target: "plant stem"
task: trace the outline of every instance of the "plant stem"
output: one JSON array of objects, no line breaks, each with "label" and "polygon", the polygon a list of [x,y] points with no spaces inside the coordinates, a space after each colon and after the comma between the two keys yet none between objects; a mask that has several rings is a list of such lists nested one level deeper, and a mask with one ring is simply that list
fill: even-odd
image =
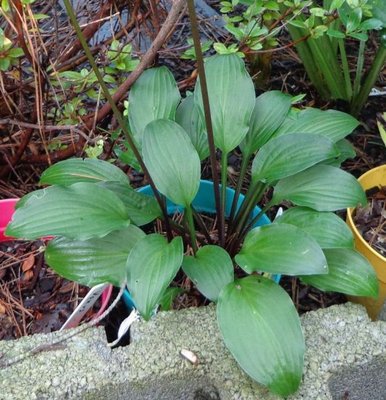
[{"label": "plant stem", "polygon": [[251,195],[246,198],[247,203],[243,210],[242,214],[236,218],[237,222],[235,231],[237,235],[244,229],[245,224],[246,224],[251,213],[257,202],[259,201],[267,186],[267,185],[261,182],[256,183],[251,185],[249,189]]},{"label": "plant stem", "polygon": [[212,176],[214,184],[214,193],[216,208],[219,235],[221,244],[224,242],[224,225],[222,224],[223,218],[221,214],[220,195],[219,182],[216,165],[217,165],[216,154],[211,116],[209,99],[203,58],[198,27],[197,19],[195,11],[194,0],[187,0],[193,40],[196,54],[198,74],[199,76],[204,110],[206,127],[208,139],[208,143],[210,152],[210,161],[212,172]]},{"label": "plant stem", "polygon": [[202,218],[199,213],[195,210],[193,206],[192,207],[193,215],[194,219],[199,226],[200,232],[203,233],[206,239],[209,244],[213,244],[213,241],[207,228]]},{"label": "plant stem", "polygon": [[378,77],[379,73],[383,67],[386,59],[386,47],[384,47],[380,44],[374,60],[372,65],[358,94],[354,96],[350,109],[350,113],[354,116],[357,116],[367,100],[368,96]]},{"label": "plant stem", "polygon": [[245,236],[253,227],[259,220],[268,209],[272,206],[271,202],[270,202],[265,206],[261,209],[261,210],[248,224],[243,230],[241,234],[240,235],[241,241]]},{"label": "plant stem", "polygon": [[163,217],[165,224],[168,240],[170,241],[173,237],[169,222],[169,219],[166,208],[162,201],[153,181],[133,140],[130,133],[127,128],[122,116],[110,94],[110,93],[97,66],[89,47],[84,37],[71,4],[69,0],[64,0],[65,7],[80,42],[84,50],[90,64],[95,74],[103,92],[120,127],[126,136],[128,143],[139,163],[153,191],[155,197],[162,211]]},{"label": "plant stem", "polygon": [[234,218],[237,207],[238,200],[241,192],[243,182],[246,174],[249,161],[251,155],[243,154],[241,167],[235,192],[232,202],[231,211],[229,216],[228,225],[228,230],[232,229],[233,221],[234,223]]},{"label": "plant stem", "polygon": [[358,52],[357,65],[355,78],[354,83],[353,94],[354,98],[359,93],[362,74],[363,67],[364,63],[364,56],[365,46],[366,42],[363,40],[360,41],[360,46]]},{"label": "plant stem", "polygon": [[235,218],[235,223],[237,223],[229,233],[228,236],[227,248],[231,256],[241,241],[240,237],[240,233],[244,230],[245,226],[248,222],[248,219],[256,204],[261,198],[267,186],[267,185],[261,182],[257,182],[251,185],[246,195],[243,203],[240,209]]},{"label": "plant stem", "polygon": [[193,214],[191,205],[190,205],[186,207],[185,212],[187,223],[189,228],[191,243],[194,254],[196,254],[197,250],[198,250],[196,240],[196,235],[193,217]]},{"label": "plant stem", "polygon": [[350,74],[347,58],[346,52],[343,39],[339,38],[338,41],[339,49],[341,56],[341,60],[344,78],[345,80],[345,85],[347,101],[351,101],[353,93],[352,90]]},{"label": "plant stem", "polygon": [[[223,219],[221,223],[222,226],[225,227],[225,218],[226,200],[227,178],[227,169],[228,153],[222,152],[221,159],[221,215]],[[223,236],[220,241],[221,246],[225,246],[224,245],[225,238]]]}]

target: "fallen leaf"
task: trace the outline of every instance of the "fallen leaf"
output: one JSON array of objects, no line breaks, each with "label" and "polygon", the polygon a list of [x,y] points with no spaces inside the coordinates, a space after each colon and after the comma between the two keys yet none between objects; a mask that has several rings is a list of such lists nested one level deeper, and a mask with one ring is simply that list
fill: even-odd
[{"label": "fallen leaf", "polygon": [[32,254],[30,254],[23,262],[22,267],[22,271],[25,272],[30,270],[34,266],[35,262],[35,256]]},{"label": "fallen leaf", "polygon": [[33,278],[34,274],[33,271],[29,270],[27,270],[27,271],[23,273],[22,278],[22,279],[24,282],[29,281]]},{"label": "fallen leaf", "polygon": [[64,284],[63,285],[59,290],[58,292],[62,294],[68,293],[74,290],[74,287],[75,283],[73,282],[68,282]]},{"label": "fallen leaf", "polygon": [[0,315],[3,314],[7,313],[6,312],[6,309],[4,305],[0,303]]}]

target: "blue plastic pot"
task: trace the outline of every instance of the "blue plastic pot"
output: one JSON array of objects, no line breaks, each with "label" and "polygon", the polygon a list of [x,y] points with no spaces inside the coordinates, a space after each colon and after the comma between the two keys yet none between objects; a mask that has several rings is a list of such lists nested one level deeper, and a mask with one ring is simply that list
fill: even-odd
[{"label": "blue plastic pot", "polygon": [[[216,210],[214,193],[213,182],[206,180],[201,180],[198,192],[192,204],[197,212],[205,212],[211,214],[215,214]],[[226,216],[230,216],[231,207],[235,191],[230,188],[226,188],[226,208],[225,212]],[[169,215],[183,211],[183,207],[175,204],[169,200],[167,200],[167,211]],[[259,220],[255,223],[254,227],[270,224],[271,222],[267,216],[264,213]],[[138,189],[138,192],[151,196],[153,196],[153,192],[151,187],[148,185]],[[124,300],[129,308],[133,308],[134,305],[132,300],[128,291],[125,291],[124,296]],[[258,206],[256,206],[251,214],[251,219],[258,215],[261,210]],[[244,199],[244,195],[240,193],[237,205],[237,209],[240,207]],[[276,283],[279,283],[281,275],[273,275],[272,278]]]}]

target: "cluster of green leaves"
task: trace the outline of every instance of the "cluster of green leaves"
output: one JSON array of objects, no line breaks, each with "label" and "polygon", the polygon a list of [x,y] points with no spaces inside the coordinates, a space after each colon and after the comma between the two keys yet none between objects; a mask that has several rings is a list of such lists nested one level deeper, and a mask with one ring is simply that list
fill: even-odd
[{"label": "cluster of green leaves", "polygon": [[307,29],[312,38],[317,38],[326,34],[331,37],[343,39],[349,37],[365,41],[368,39],[367,31],[375,29],[378,30],[384,27],[382,21],[376,18],[372,18],[371,5],[365,0],[360,1],[358,0],[353,1],[349,0],[324,1],[324,7],[313,7],[309,9],[310,15],[306,18],[299,18],[289,22],[290,25],[300,28]]},{"label": "cluster of green leaves", "polygon": [[[192,38],[188,38],[186,43],[190,46],[181,56],[182,59],[192,60],[196,60],[196,53],[193,44],[193,40]],[[213,43],[212,41],[206,41],[201,44],[201,49],[202,53],[209,51]]]},{"label": "cluster of green leaves", "polygon": [[[245,372],[283,397],[296,391],[301,381],[305,346],[299,318],[289,295],[273,281],[256,273],[261,272],[294,276],[322,290],[333,290],[352,295],[377,296],[378,286],[376,275],[366,259],[355,251],[351,231],[332,211],[365,203],[365,194],[355,178],[337,167],[352,151],[344,138],[359,124],[354,118],[338,111],[298,110],[292,108],[290,97],[277,91],[267,92],[256,98],[253,83],[238,55],[228,54],[208,58],[205,67],[207,78],[215,147],[222,152],[222,164],[226,166],[227,156],[239,146],[243,156],[240,181],[244,180],[250,160],[252,180],[241,207],[232,211],[222,191],[221,202],[229,217],[227,241],[223,244],[207,242],[197,244],[192,213],[200,186],[201,163],[210,153],[204,119],[204,109],[199,80],[192,95],[182,99],[173,76],[166,67],[153,68],[144,72],[130,91],[128,114],[130,130],[157,189],[162,195],[185,211],[186,228],[178,226],[170,243],[159,233],[146,234],[139,228],[160,216],[160,209],[154,198],[135,191],[130,187],[127,177],[120,169],[104,161],[72,159],[57,163],[44,172],[40,182],[48,187],[29,194],[18,203],[14,217],[5,234],[31,239],[49,235],[55,236],[46,249],[46,261],[55,271],[69,279],[91,286],[104,282],[119,286],[126,284],[143,319],[150,319],[157,305],[171,303],[164,295],[181,267],[205,297],[216,303],[219,326],[226,345]],[[249,220],[250,212],[271,189],[274,193],[264,210],[288,200],[294,205],[272,224],[249,229],[257,221]],[[222,188],[226,187],[228,177],[222,173]],[[236,266],[244,273],[235,277]],[[195,251],[186,254],[189,243]]]},{"label": "cluster of green leaves", "polygon": [[[84,68],[79,71],[65,71],[58,73],[56,79],[51,82],[56,87],[61,88],[64,94],[58,95],[58,99],[63,106],[60,113],[58,123],[63,125],[79,123],[79,118],[87,114],[87,109],[86,105],[91,100],[104,99],[103,93],[99,89],[98,80],[92,69]],[[118,40],[113,40],[106,54],[105,63],[100,69],[104,82],[108,84],[112,94],[124,80],[127,74],[134,70],[140,61],[136,58],[132,58],[132,44],[121,45]],[[71,93],[72,98],[66,98],[67,93]],[[57,112],[56,109],[52,109],[52,116]]]},{"label": "cluster of green leaves", "polygon": [[[303,63],[309,77],[321,96],[327,99],[342,99],[351,104],[351,113],[357,114],[367,98],[370,90],[386,58],[386,48],[384,44],[386,12],[381,0],[324,0],[321,7],[315,0],[284,0],[280,1],[262,0],[234,0],[222,2],[222,11],[225,15],[226,28],[234,37],[237,42],[232,44],[232,52],[236,52],[242,49],[249,51],[265,48],[274,48],[277,44],[275,37],[283,25],[287,26],[293,40],[298,43],[296,48]],[[377,60],[362,86],[364,68],[365,44],[369,38],[368,31],[383,31],[380,36],[380,47]],[[349,65],[346,54],[345,42],[347,38],[360,40],[355,75],[351,76]],[[226,53],[225,45],[215,44],[222,52]],[[271,30],[270,25],[283,22]],[[240,8],[240,2],[245,8]]]},{"label": "cluster of green leaves", "polygon": [[[309,77],[321,96],[327,99],[342,99],[348,102],[350,106],[350,111],[353,115],[357,115],[365,102],[386,59],[386,48],[382,40],[386,24],[385,8],[381,4],[382,0],[324,0],[324,8],[316,7],[310,9],[311,15],[307,20],[303,17],[291,22],[288,28],[293,40],[297,40],[305,35],[311,35],[308,40],[297,45],[297,50],[302,60]],[[374,57],[372,66],[365,76],[364,73],[365,48],[369,30],[381,31],[379,48]],[[359,45],[355,73],[351,73],[346,51],[346,38],[359,40]]]},{"label": "cluster of green leaves", "polygon": [[[259,0],[255,1],[247,0],[233,0],[232,2],[226,1],[222,1],[220,11],[224,14],[224,18],[226,23],[225,27],[243,47],[253,50],[258,50],[262,49],[264,44],[268,47],[274,47],[278,44],[274,36],[277,31],[269,33],[269,27],[272,22],[280,18],[280,11],[279,2],[270,0]],[[247,6],[243,8],[239,7],[240,3]],[[298,2],[297,8],[301,7],[301,3]],[[233,45],[238,47],[238,43]]]},{"label": "cluster of green leaves", "polygon": [[4,30],[0,28],[0,71],[6,71],[12,66],[17,64],[20,57],[24,55],[22,48],[14,47],[11,40],[5,36]]}]

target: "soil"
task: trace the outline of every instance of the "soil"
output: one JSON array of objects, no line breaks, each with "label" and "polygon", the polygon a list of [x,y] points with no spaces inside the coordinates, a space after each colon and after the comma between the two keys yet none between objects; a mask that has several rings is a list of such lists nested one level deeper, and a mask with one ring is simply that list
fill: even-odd
[{"label": "soil", "polygon": [[385,258],[386,256],[386,187],[375,187],[366,191],[368,201],[368,205],[363,208],[357,208],[353,217],[354,223],[364,239],[369,243],[372,248]]},{"label": "soil", "polygon": [[[43,243],[14,241],[0,244],[0,339],[10,339],[41,332],[47,332],[59,329],[86,293],[88,288],[67,281],[53,273],[45,263],[41,247]],[[304,100],[299,104],[299,108],[308,107],[330,108],[347,111],[345,103],[322,100],[308,81],[296,52],[290,46],[272,55],[271,70],[266,77],[264,87],[257,88],[257,95],[264,90],[282,90],[293,95],[305,94]],[[343,169],[358,177],[369,169],[386,163],[386,152],[376,127],[376,113],[386,111],[384,96],[371,96],[359,116],[361,124],[349,138],[357,153],[355,159],[344,162]],[[47,163],[27,161],[47,152],[47,142],[36,129],[25,149],[25,157],[11,166],[10,171],[0,182],[0,198],[20,197],[37,188],[40,174],[47,167]],[[194,61],[181,59],[180,54],[189,34],[187,18],[180,21],[171,40],[160,52],[157,61],[157,65],[167,65],[173,72],[182,90],[192,90],[195,82],[191,75],[195,68]],[[295,278],[283,277],[281,284],[292,298],[300,313],[347,301],[344,296],[336,293],[325,293],[305,285]],[[0,151],[9,156],[0,168],[8,168],[10,155],[17,153],[22,132],[17,125],[1,124],[0,129]],[[174,300],[173,307],[178,308],[207,304],[183,274],[179,274],[173,284],[185,290]],[[377,223],[372,217],[367,223],[371,242],[384,250],[385,232],[385,198],[372,201],[374,205],[370,214],[381,212],[383,220]],[[116,141],[111,141],[105,131],[116,129],[114,119],[106,118],[88,134],[88,143],[93,143],[100,135],[106,139],[104,152],[101,159],[111,159],[114,155],[112,148]],[[121,302],[105,321],[109,341],[113,340],[121,320],[127,316],[128,311]],[[205,18],[200,21],[203,40],[226,41],[227,32],[213,25],[209,19]],[[230,186],[236,186],[241,155],[236,151],[229,158],[228,178]],[[70,147],[76,139],[72,132],[65,135],[52,130],[49,134],[48,142]],[[146,185],[143,175],[117,162],[127,174],[134,187]],[[38,109],[33,101],[33,96],[28,93],[22,96],[20,102],[26,111]],[[354,41],[348,51],[351,69],[355,71],[357,48]],[[382,92],[386,87],[386,75],[384,70],[380,75],[376,87]],[[371,64],[374,46],[370,45],[365,58],[365,69]],[[137,25],[143,37],[148,32],[154,33],[149,24]],[[286,46],[290,40],[284,33],[279,39],[281,46]],[[70,38],[68,25],[56,31]],[[208,4],[218,9],[219,1],[207,0]],[[210,176],[210,169],[204,165],[203,174],[205,178]],[[94,309],[86,315],[86,319],[98,310],[97,303]],[[54,53],[60,54],[61,48],[53,48]],[[55,121],[46,120],[47,125],[54,125]],[[378,228],[382,236],[373,234]],[[33,117],[26,112],[26,121]],[[65,24],[67,19],[63,14],[61,20]],[[137,53],[142,50],[133,45]],[[88,112],[95,111],[92,104]],[[57,36],[57,45],[62,42]],[[23,92],[21,87],[14,92]],[[77,156],[83,156],[82,152],[78,151]],[[372,38],[369,43],[376,43]],[[7,118],[15,117],[7,114]],[[66,46],[68,41],[62,41]]]}]

